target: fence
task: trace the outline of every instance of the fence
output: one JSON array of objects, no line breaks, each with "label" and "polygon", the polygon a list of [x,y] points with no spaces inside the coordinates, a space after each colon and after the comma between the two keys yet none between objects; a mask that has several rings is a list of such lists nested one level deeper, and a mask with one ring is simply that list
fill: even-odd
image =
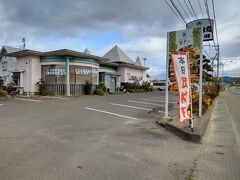
[{"label": "fence", "polygon": [[[46,84],[45,87],[45,91],[50,94],[53,95],[61,95],[59,96],[65,95],[66,91],[66,85],[64,84]],[[71,84],[70,87],[70,94],[74,96],[84,95],[85,93],[84,91],[85,85],[79,84]],[[95,90],[95,86],[92,86],[91,94]]]}]

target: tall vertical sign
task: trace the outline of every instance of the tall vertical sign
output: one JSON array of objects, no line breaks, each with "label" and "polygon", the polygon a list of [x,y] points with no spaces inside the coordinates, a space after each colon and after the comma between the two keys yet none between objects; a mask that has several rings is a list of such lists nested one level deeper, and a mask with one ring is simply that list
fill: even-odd
[{"label": "tall vertical sign", "polygon": [[[178,91],[178,85],[175,79],[173,65],[172,61],[173,61],[171,54],[174,53],[188,53],[189,55],[190,73],[191,71],[190,81],[192,82],[193,90],[199,92],[201,98],[201,92],[202,94],[201,86],[202,74],[201,70],[202,60],[202,29],[200,28],[192,28],[194,29],[190,29],[182,30],[178,31],[168,32],[167,44],[166,69],[167,74],[166,75],[166,88],[165,113],[165,117],[168,117],[168,92],[169,90],[174,91]],[[201,107],[201,104],[202,100],[200,100],[199,103],[199,107]]]},{"label": "tall vertical sign", "polygon": [[190,72],[190,68],[189,61],[187,53],[171,53],[172,64],[174,72],[175,80],[176,78],[178,88],[179,108],[179,123],[183,123],[185,121],[190,120],[192,116],[191,113],[192,113],[191,110],[191,89]]}]

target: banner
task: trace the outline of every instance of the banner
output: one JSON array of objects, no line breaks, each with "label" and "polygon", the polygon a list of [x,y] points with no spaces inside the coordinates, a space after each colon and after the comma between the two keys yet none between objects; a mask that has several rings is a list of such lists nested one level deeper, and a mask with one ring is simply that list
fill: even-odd
[{"label": "banner", "polygon": [[178,89],[179,107],[179,123],[183,123],[186,121],[191,119],[191,87],[190,74],[190,70],[189,59],[187,53],[171,53],[172,64],[175,78],[177,82]]}]

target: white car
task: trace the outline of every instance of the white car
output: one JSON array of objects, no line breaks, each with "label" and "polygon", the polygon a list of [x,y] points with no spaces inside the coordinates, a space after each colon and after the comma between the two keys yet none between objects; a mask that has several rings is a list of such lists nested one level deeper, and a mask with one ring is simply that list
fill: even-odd
[{"label": "white car", "polygon": [[161,91],[166,89],[166,86],[165,82],[153,82],[153,88],[154,90],[158,90]]}]

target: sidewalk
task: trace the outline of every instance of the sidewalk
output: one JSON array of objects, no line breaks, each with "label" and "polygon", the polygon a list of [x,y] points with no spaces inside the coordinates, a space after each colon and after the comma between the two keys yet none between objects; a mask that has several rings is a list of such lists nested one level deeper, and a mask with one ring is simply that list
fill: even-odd
[{"label": "sidewalk", "polygon": [[201,154],[196,164],[196,175],[195,179],[202,180],[220,180],[218,179],[235,180],[240,179],[240,138],[239,134],[240,116],[240,95],[225,92],[220,94],[220,96],[217,101],[214,109],[205,135],[202,141],[203,145],[202,144]]}]

